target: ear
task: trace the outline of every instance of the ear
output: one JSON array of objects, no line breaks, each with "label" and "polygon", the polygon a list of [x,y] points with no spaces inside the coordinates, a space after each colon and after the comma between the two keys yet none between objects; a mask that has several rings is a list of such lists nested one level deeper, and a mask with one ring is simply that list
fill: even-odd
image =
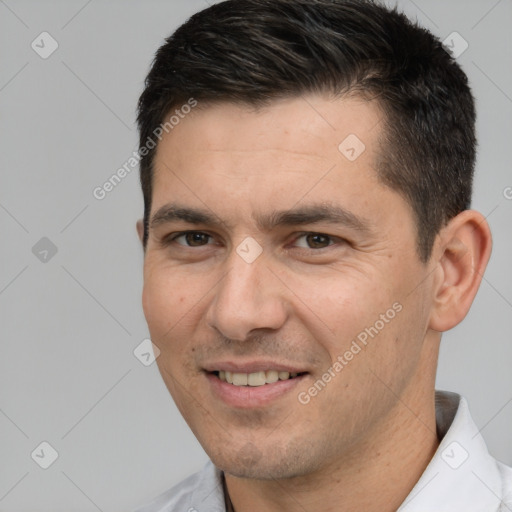
[{"label": "ear", "polygon": [[141,242],[142,244],[143,242],[144,230],[143,219],[139,219],[136,224],[136,228],[139,239]]},{"label": "ear", "polygon": [[462,321],[468,312],[479,287],[491,253],[492,239],[489,225],[481,213],[471,210],[465,210],[455,217],[441,231],[437,238],[433,253],[436,255],[437,265],[435,269],[434,286],[433,291],[434,295],[429,327],[434,330],[443,332],[452,328]]}]

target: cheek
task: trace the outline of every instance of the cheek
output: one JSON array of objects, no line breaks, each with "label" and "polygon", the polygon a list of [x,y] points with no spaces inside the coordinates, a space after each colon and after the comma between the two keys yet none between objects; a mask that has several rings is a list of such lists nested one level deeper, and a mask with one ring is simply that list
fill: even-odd
[{"label": "cheek", "polygon": [[184,314],[185,302],[183,291],[183,286],[168,272],[159,272],[148,270],[145,274],[144,284],[142,296],[142,302],[144,314],[152,335],[160,337],[173,327]]},{"label": "cheek", "polygon": [[200,323],[199,315],[203,315],[201,298],[205,295],[198,285],[194,286],[194,279],[179,277],[175,270],[166,269],[146,273],[142,297],[143,309],[153,343],[160,349],[161,355],[156,361],[174,374],[190,372],[194,369],[189,367],[194,358],[194,348],[189,342],[194,336],[194,331]]},{"label": "cheek", "polygon": [[353,337],[367,326],[372,324],[379,318],[379,314],[384,312],[390,307],[392,303],[381,287],[376,286],[377,279],[371,279],[371,276],[351,276],[347,275],[337,279],[332,275],[324,280],[302,280],[300,296],[308,298],[303,301],[308,308],[311,321],[319,326],[323,325],[330,338],[334,337],[339,342]]},{"label": "cheek", "polygon": [[170,321],[167,315],[167,312],[170,308],[170,294],[164,293],[163,288],[156,283],[155,280],[145,280],[142,297],[142,302],[144,314],[150,330],[152,334],[161,331],[164,327],[161,323]]},{"label": "cheek", "polygon": [[[145,280],[142,299],[144,312],[152,341],[160,350],[156,363],[169,391],[176,402],[179,409],[185,411],[185,404],[186,398],[192,390],[192,383],[188,378],[197,370],[194,365],[194,348],[188,342],[192,335],[194,320],[191,316],[194,312],[194,301],[189,299],[188,290],[170,273],[154,272],[148,274]],[[173,290],[182,290],[177,293]]]},{"label": "cheek", "polygon": [[408,320],[415,319],[416,311],[404,300],[403,283],[399,280],[393,281],[394,286],[373,271],[341,274],[337,279],[314,280],[310,279],[303,280],[299,296],[307,297],[306,303],[309,308],[303,310],[302,322],[322,346],[333,362],[342,357],[344,377],[337,380],[333,387],[351,387],[351,393],[357,393],[364,381],[372,382],[374,378],[368,368],[380,375],[387,381],[392,379],[399,365],[415,364],[420,346],[418,334],[408,327]]}]

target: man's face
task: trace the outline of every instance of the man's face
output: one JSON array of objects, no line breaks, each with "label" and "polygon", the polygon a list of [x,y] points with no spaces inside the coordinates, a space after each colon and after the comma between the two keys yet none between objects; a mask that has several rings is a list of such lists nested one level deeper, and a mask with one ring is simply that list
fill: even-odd
[{"label": "man's face", "polygon": [[[431,304],[431,267],[420,262],[416,249],[416,229],[411,208],[398,193],[380,184],[375,170],[382,115],[377,105],[353,98],[332,100],[312,96],[275,102],[260,111],[231,104],[201,105],[160,141],[156,155],[149,237],[145,256],[143,305],[152,340],[161,352],[157,362],[163,378],[181,413],[215,465],[233,475],[256,478],[280,478],[313,473],[353,454],[391,423],[406,400],[432,379],[434,363],[431,348],[425,348]],[[299,373],[298,377],[259,385],[235,385],[276,380],[277,371]],[[234,384],[221,380],[227,371],[235,373]],[[184,215],[186,209],[201,210],[203,217]]]}]

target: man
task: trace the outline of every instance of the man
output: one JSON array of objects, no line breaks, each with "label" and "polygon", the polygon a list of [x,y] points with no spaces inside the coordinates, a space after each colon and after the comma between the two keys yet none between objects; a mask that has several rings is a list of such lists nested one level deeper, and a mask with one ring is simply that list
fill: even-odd
[{"label": "man", "polygon": [[490,457],[464,399],[452,393],[434,391],[440,335],[464,319],[476,294],[491,251],[491,232],[482,214],[469,209],[475,156],[474,103],[465,75],[435,37],[393,9],[365,0],[235,0],[219,3],[193,16],[158,50],[139,102],[141,180],[145,203],[144,219],[136,226],[145,250],[143,306],[153,343],[159,350],[158,367],[176,405],[210,458],[203,470],[154,500],[139,511],[312,511],[419,512],[512,510],[512,470]]}]

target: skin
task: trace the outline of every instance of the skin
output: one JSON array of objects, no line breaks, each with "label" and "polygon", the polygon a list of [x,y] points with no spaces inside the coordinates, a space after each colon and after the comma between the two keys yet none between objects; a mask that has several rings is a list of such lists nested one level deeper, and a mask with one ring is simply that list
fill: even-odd
[{"label": "skin", "polygon": [[[450,221],[438,234],[430,260],[423,264],[416,251],[417,231],[411,207],[400,194],[381,184],[375,171],[382,114],[378,104],[353,97],[337,99],[310,96],[276,101],[259,110],[234,104],[200,105],[160,141],[156,155],[152,215],[169,202],[207,210],[222,221],[218,225],[192,224],[180,220],[152,226],[145,252],[143,306],[152,341],[162,352],[156,361],[165,383],[183,416],[214,464],[225,472],[229,494],[237,512],[315,510],[320,503],[323,511],[395,511],[403,502],[423,472],[439,444],[435,425],[434,384],[441,333],[463,320],[476,293],[491,250],[491,237],[487,223],[479,212],[465,211]],[[294,390],[261,407],[240,408],[227,405],[213,393],[203,367],[213,361],[247,361],[258,357],[295,365],[308,372]],[[253,216],[326,202],[346,209],[367,223],[365,232],[347,225],[322,222],[262,229]],[[297,393],[306,391],[349,349],[353,340],[397,303],[402,308],[334,378],[306,404],[299,403]],[[365,152],[350,162],[337,147],[351,133],[365,144]],[[253,237],[263,249],[260,257],[248,264],[235,250],[246,237]],[[192,239],[183,236],[164,245],[165,238],[188,229],[206,234]]]}]

